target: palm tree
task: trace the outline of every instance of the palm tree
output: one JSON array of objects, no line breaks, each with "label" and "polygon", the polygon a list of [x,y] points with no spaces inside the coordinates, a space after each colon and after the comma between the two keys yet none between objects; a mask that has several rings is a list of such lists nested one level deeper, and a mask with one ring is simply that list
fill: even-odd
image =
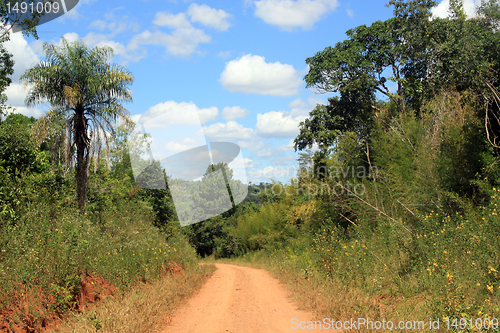
[{"label": "palm tree", "polygon": [[110,136],[114,136],[114,127],[118,119],[130,124],[129,112],[119,103],[132,101],[132,95],[127,86],[133,82],[133,77],[129,71],[123,67],[109,62],[113,55],[111,47],[95,47],[90,49],[80,40],[70,43],[63,37],[60,47],[45,42],[43,49],[47,60],[40,62],[25,72],[20,79],[29,89],[25,102],[27,106],[50,103],[51,109],[39,121],[38,126],[43,137],[44,129],[48,129],[50,124],[58,119],[63,119],[64,124],[62,132],[68,145],[67,152],[71,156],[76,144],[76,192],[79,210],[83,212],[87,197],[88,171],[92,155],[100,154],[103,141],[108,149]]}]

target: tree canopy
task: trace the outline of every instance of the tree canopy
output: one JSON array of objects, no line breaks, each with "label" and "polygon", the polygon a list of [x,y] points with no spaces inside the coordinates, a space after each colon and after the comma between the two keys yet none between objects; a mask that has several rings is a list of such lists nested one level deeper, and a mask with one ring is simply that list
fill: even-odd
[{"label": "tree canopy", "polygon": [[[341,96],[330,98],[328,105],[319,105],[311,112],[310,117],[300,124],[300,134],[295,140],[295,150],[301,150],[312,147],[315,142],[321,147],[331,146],[341,132],[355,131],[362,140],[370,134],[372,119],[380,109],[380,103],[386,104],[396,112],[412,110],[419,113],[424,101],[430,99],[444,89],[454,89],[458,91],[472,90],[483,96],[483,101],[495,116],[499,116],[498,72],[499,68],[500,37],[498,28],[500,21],[500,8],[496,0],[484,1],[478,9],[476,17],[468,19],[459,0],[450,1],[450,16],[445,19],[431,17],[431,9],[437,2],[426,0],[391,0],[388,5],[394,7],[394,17],[384,21],[377,21],[369,26],[363,25],[347,31],[347,39],[323,50],[306,60],[310,70],[304,78],[308,87],[312,87],[323,93],[337,93]],[[493,144],[497,145],[500,124],[487,121]],[[377,101],[376,94],[386,97],[386,101]],[[488,110],[484,115],[488,121]]]}]

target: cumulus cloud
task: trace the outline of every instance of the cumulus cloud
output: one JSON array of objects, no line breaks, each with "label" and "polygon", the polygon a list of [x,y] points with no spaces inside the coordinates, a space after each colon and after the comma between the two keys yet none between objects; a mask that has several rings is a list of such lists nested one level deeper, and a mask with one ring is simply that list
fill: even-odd
[{"label": "cumulus cloud", "polygon": [[[207,138],[214,140],[219,140],[223,141],[225,140],[229,141],[236,140],[246,140],[251,138],[254,129],[249,128],[245,128],[240,124],[233,121],[229,121],[226,123],[218,123],[203,127],[203,132]],[[196,134],[201,135],[201,132]]]},{"label": "cumulus cloud", "polygon": [[323,104],[326,102],[322,99],[314,96],[308,98],[305,100],[298,98],[288,104],[290,111],[273,111],[257,115],[256,134],[262,137],[272,137],[276,138],[295,137],[299,134],[299,126],[300,122],[306,119],[310,112],[318,104]]},{"label": "cumulus cloud", "polygon": [[[66,40],[71,43],[79,39],[80,39],[89,47],[96,47],[108,46],[112,48],[115,55],[121,56],[123,60],[122,64],[125,64],[129,61],[138,61],[145,56],[144,50],[140,50],[136,45],[130,45],[125,46],[124,44],[117,42],[111,39],[112,34],[105,34],[93,32],[88,32],[86,36],[81,37],[76,33],[73,32],[62,35]],[[39,40],[32,43],[32,46],[36,53],[42,55],[43,53],[43,42]],[[62,44],[62,38],[57,40],[51,41],[52,44],[59,46]]]},{"label": "cumulus cloud", "polygon": [[[147,53],[143,46],[146,45],[152,45],[164,47],[167,54],[181,57],[185,57],[197,52],[197,49],[200,44],[210,42],[211,36],[206,34],[202,29],[195,28],[187,18],[186,13],[173,14],[166,12],[157,12],[152,23],[159,27],[165,27],[173,30],[169,33],[159,30],[145,30],[132,36],[128,43],[124,44],[113,40],[113,37],[119,33],[126,31],[138,32],[139,26],[136,22],[125,17],[118,19],[112,16],[109,21],[96,20],[91,23],[90,27],[101,31],[110,30],[110,33],[102,33],[90,32],[81,39],[90,47],[99,46],[108,46],[113,48],[115,55],[119,55],[125,60],[123,64],[132,61],[136,62],[145,57]],[[79,38],[78,33],[68,33],[63,36],[71,42]],[[37,47],[38,51],[41,51],[41,42]]]},{"label": "cumulus cloud", "polygon": [[296,137],[299,133],[299,123],[304,120],[307,116],[293,116],[290,112],[282,111],[273,111],[263,114],[258,114],[257,116],[256,133],[263,137],[273,137],[277,138],[284,137]]},{"label": "cumulus cloud", "polygon": [[140,29],[140,25],[137,21],[128,17],[124,15],[119,17],[115,15],[115,10],[105,14],[105,20],[95,20],[90,23],[89,28],[94,28],[98,30],[103,31],[109,30],[112,36],[114,36],[120,33],[127,31],[132,31],[136,32]]},{"label": "cumulus cloud", "polygon": [[42,111],[38,108],[27,108],[24,103],[29,87],[25,89],[22,84],[19,83],[20,76],[28,69],[40,61],[40,59],[21,33],[10,33],[10,40],[4,43],[6,50],[13,55],[13,59],[15,60],[14,69],[14,73],[11,77],[13,82],[6,88],[5,93],[8,99],[7,104],[11,105],[16,109],[12,111],[28,116],[33,116],[38,118],[42,115]]},{"label": "cumulus cloud", "polygon": [[[213,107],[201,109],[199,108],[192,102],[187,103],[183,102],[178,103],[174,101],[167,101],[165,102],[156,104],[152,107],[140,117],[140,122],[144,122],[155,119],[153,123],[148,124],[149,128],[155,129],[166,128],[179,125],[194,125],[201,124],[216,120],[218,117],[218,111],[217,107]],[[133,120],[138,121],[137,116]]]},{"label": "cumulus cloud", "polygon": [[[449,16],[449,0],[442,0],[437,6],[432,9],[432,14],[436,17],[445,18]],[[475,16],[476,8],[480,6],[481,2],[481,0],[464,0],[463,5],[464,10],[469,17],[473,17]]]},{"label": "cumulus cloud", "polygon": [[[199,44],[211,42],[211,37],[204,30],[193,27],[192,22],[197,22],[221,31],[226,31],[230,26],[229,20],[233,16],[222,10],[218,10],[205,5],[191,4],[186,13],[173,14],[165,11],[156,13],[152,23],[158,27],[172,29],[169,33],[158,29],[145,30],[139,33],[140,26],[136,20],[124,16],[118,17],[112,12],[105,15],[105,20],[95,20],[90,23],[89,28],[95,29],[100,33],[90,32],[81,39],[89,46],[109,46],[113,48],[115,55],[119,55],[125,60],[122,64],[132,61],[136,62],[145,57],[147,53],[143,45],[152,45],[164,47],[167,54],[179,57],[186,57],[198,51]],[[130,38],[129,43],[121,43],[112,39],[119,33],[132,32],[137,33]],[[64,36],[71,42],[79,38],[77,33],[68,33]],[[231,52],[227,51],[217,55],[223,58],[229,56]],[[41,52],[41,41],[35,47]]]},{"label": "cumulus cloud", "polygon": [[249,111],[245,109],[238,106],[233,106],[235,107],[225,107],[222,111],[222,116],[224,120],[229,121],[234,120],[238,118],[245,118],[249,113]]},{"label": "cumulus cloud", "polygon": [[223,71],[219,80],[224,88],[232,92],[240,92],[248,94],[256,94],[278,96],[292,96],[298,94],[298,90],[302,83],[299,77],[299,72],[291,65],[279,63],[281,62],[270,63],[266,63],[264,57],[248,54],[247,55],[227,63]]},{"label": "cumulus cloud", "polygon": [[203,30],[195,28],[191,26],[190,27],[177,29],[170,34],[165,33],[161,31],[157,31],[151,32],[147,30],[133,37],[128,46],[128,48],[134,50],[138,49],[141,45],[156,45],[165,47],[168,54],[176,56],[188,56],[195,52],[199,44],[203,43],[207,43],[211,40],[211,36],[207,35]]},{"label": "cumulus cloud", "polygon": [[248,173],[250,177],[258,179],[263,179],[267,178],[271,179],[282,178],[286,178],[286,179],[290,178],[295,174],[286,168],[277,168],[273,166],[268,166],[263,169],[259,170],[250,170]]},{"label": "cumulus cloud", "polygon": [[232,17],[232,15],[220,9],[219,10],[212,8],[205,4],[199,5],[194,3],[189,6],[187,13],[190,15],[192,22],[198,22],[202,24],[216,29],[220,31],[227,31],[231,24],[227,21]]},{"label": "cumulus cloud", "polygon": [[180,138],[174,141],[169,141],[164,144],[164,147],[167,151],[172,152],[178,152],[185,151],[194,147],[196,147],[205,144],[204,142],[196,138]]},{"label": "cumulus cloud", "polygon": [[24,88],[22,84],[16,83],[12,83],[6,88],[5,92],[8,97],[8,104],[18,106],[23,106],[27,93],[27,92],[29,88]]},{"label": "cumulus cloud", "polygon": [[191,24],[186,18],[186,13],[180,13],[175,15],[167,12],[159,12],[155,14],[155,18],[152,23],[159,26],[166,26],[175,29],[186,29],[193,28]]},{"label": "cumulus cloud", "polygon": [[30,68],[40,60],[39,58],[21,33],[10,33],[10,40],[4,43],[4,45],[7,51],[12,54],[15,61],[14,68],[14,73],[12,77],[13,81],[17,81],[26,69]]},{"label": "cumulus cloud", "polygon": [[338,0],[258,0],[260,1],[252,1],[256,8],[255,15],[260,18],[266,23],[277,26],[282,30],[287,31],[291,31],[295,28],[301,27],[304,30],[309,30],[313,28],[314,24],[327,14],[335,10],[339,5]]}]

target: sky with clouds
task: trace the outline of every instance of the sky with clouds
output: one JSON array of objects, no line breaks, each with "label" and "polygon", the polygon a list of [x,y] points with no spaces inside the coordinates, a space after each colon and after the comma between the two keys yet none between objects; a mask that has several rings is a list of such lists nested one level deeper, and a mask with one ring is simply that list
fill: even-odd
[{"label": "sky with clouds", "polygon": [[[23,105],[26,91],[19,83],[19,78],[25,70],[44,58],[43,43],[59,44],[62,36],[70,41],[81,39],[90,47],[106,45],[112,47],[115,55],[113,61],[128,68],[135,78],[131,87],[134,102],[125,105],[135,119],[153,117],[152,127],[167,130],[176,124],[175,116],[160,116],[171,111],[179,110],[199,119],[197,135],[204,135],[207,141],[228,141],[240,145],[246,167],[248,180],[258,182],[273,179],[285,181],[292,177],[297,164],[292,142],[299,132],[298,125],[318,103],[326,103],[329,94],[318,94],[312,89],[306,89],[303,78],[307,71],[305,60],[325,48],[345,39],[345,31],[354,27],[391,17],[392,9],[385,6],[388,0],[220,0],[206,1],[184,0],[81,0],[75,8],[59,18],[38,27],[39,40],[24,37],[21,33],[12,34],[6,48],[14,55],[15,65],[12,85],[7,89],[8,102],[24,115],[40,117],[49,107],[28,108]],[[164,148],[177,151],[202,143],[192,138],[182,138],[164,143]],[[438,16],[447,17],[448,0],[442,0],[433,12]],[[480,0],[466,0],[463,5],[467,13],[472,16]]]}]

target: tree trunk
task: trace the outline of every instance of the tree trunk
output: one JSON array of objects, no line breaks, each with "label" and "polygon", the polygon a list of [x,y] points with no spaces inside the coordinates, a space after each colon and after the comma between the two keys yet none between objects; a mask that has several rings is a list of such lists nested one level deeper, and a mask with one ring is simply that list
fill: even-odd
[{"label": "tree trunk", "polygon": [[84,111],[83,107],[77,107],[75,113],[76,113],[75,118],[74,126],[75,136],[75,141],[77,148],[76,184],[77,197],[78,203],[78,207],[81,213],[85,212],[84,211],[85,205],[87,198],[87,191],[88,179],[86,171],[86,157],[87,159],[86,153],[88,145],[87,128],[86,120],[84,116]]}]

